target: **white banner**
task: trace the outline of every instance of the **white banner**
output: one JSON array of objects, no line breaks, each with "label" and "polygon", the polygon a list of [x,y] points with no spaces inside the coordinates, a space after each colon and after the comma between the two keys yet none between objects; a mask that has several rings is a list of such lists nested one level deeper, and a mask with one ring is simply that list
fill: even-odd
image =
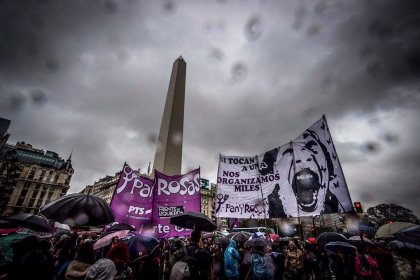
[{"label": "white banner", "polygon": [[240,218],[272,218],[306,216],[311,216],[320,214],[339,213],[352,211],[353,207],[328,127],[324,116],[293,141],[280,147],[254,157],[220,156],[219,169],[217,182],[218,186],[216,198],[216,213],[217,217]]}]

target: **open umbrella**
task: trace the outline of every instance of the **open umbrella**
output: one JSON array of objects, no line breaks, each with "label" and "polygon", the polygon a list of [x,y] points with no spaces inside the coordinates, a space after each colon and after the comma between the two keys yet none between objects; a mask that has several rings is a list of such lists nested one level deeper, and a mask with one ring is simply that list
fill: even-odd
[{"label": "open umbrella", "polygon": [[228,247],[229,243],[229,239],[226,237],[216,237],[215,239],[215,243],[218,244],[220,244],[221,247],[225,249],[226,248]]},{"label": "open umbrella", "polygon": [[189,211],[190,212],[180,214],[170,217],[170,224],[185,228],[198,230],[199,231],[205,231],[210,232],[216,230],[217,226],[214,224],[212,220],[208,218],[208,216],[202,213],[195,212]]},{"label": "open umbrella", "polygon": [[357,249],[356,247],[346,242],[336,241],[334,242],[330,242],[325,245],[325,249],[331,252],[336,253],[340,252],[340,251],[344,254],[349,255],[353,255],[356,253]]},{"label": "open umbrella", "polygon": [[325,232],[320,234],[316,242],[322,246],[325,246],[327,243],[332,242],[338,241],[345,242],[347,241],[347,238],[344,236],[340,234],[333,232]]},{"label": "open umbrella", "polygon": [[138,234],[130,234],[128,237],[123,239],[123,242],[127,244],[128,245],[130,260],[131,261],[133,262],[139,259],[147,256],[153,254],[156,250],[159,244],[159,240],[151,236],[147,236]]},{"label": "open umbrella", "polygon": [[277,241],[281,240],[280,239],[280,236],[277,234],[271,233],[273,234],[269,234],[270,239],[274,242]]},{"label": "open umbrella", "polygon": [[398,241],[400,240],[396,240],[389,242],[388,246],[392,249],[411,249],[420,251],[420,246],[409,243]]},{"label": "open umbrella", "polygon": [[107,224],[115,220],[112,212],[108,204],[103,200],[97,196],[82,194],[70,194],[53,201],[46,205],[41,209],[40,213],[48,218],[55,220],[62,223],[79,226],[99,226]]},{"label": "open umbrella", "polygon": [[[348,239],[348,242],[357,247],[362,246],[362,244],[363,244],[360,236],[353,236]],[[363,239],[364,244],[367,245],[372,245],[375,243],[369,239],[365,237]]]},{"label": "open umbrella", "polygon": [[247,247],[266,247],[264,246],[268,245],[268,241],[262,238],[255,238],[245,241],[244,246]]},{"label": "open umbrella", "polygon": [[234,239],[232,240],[239,242],[244,242],[248,240],[252,235],[251,233],[243,231],[239,231],[241,232],[233,232],[226,236],[230,239]]},{"label": "open umbrella", "polygon": [[317,242],[315,237],[311,237],[307,239],[307,242],[310,244],[316,244],[316,242]]},{"label": "open umbrella", "polygon": [[126,236],[129,232],[129,230],[123,230],[121,231],[117,231],[104,236],[96,241],[93,245],[94,250],[97,250],[110,244],[112,239],[115,237],[117,237],[120,239]]},{"label": "open umbrella", "polygon": [[33,214],[26,213],[22,213],[20,214],[14,215],[7,218],[6,219],[16,226],[23,227],[36,231],[43,232],[53,232],[54,230],[53,225],[49,220],[42,216]]},{"label": "open umbrella", "polygon": [[410,243],[415,245],[420,246],[420,225],[414,225],[416,226],[409,227],[401,230],[395,233],[394,234],[398,240],[403,242]]},{"label": "open umbrella", "polygon": [[377,230],[374,238],[376,239],[385,238],[395,238],[394,234],[403,229],[410,227],[415,226],[415,224],[406,222],[391,222],[393,223],[388,223],[384,225],[383,225]]},{"label": "open umbrella", "polygon": [[110,233],[113,232],[125,230],[131,231],[135,231],[135,228],[132,226],[128,224],[124,223],[117,223],[109,227],[106,231],[106,233]]}]

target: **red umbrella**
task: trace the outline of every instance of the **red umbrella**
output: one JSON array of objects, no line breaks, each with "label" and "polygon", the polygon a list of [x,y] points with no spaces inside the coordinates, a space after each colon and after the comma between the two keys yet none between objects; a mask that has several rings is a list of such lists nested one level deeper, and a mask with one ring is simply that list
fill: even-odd
[{"label": "red umbrella", "polygon": [[280,239],[280,238],[278,234],[269,234],[270,238],[273,242],[281,240]]},{"label": "red umbrella", "polygon": [[316,238],[315,237],[311,237],[309,238],[308,238],[307,242],[311,244],[316,244]]}]

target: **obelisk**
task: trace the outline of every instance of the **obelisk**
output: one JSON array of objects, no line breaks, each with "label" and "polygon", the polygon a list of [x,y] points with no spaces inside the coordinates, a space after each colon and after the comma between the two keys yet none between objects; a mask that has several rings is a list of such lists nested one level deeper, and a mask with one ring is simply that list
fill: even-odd
[{"label": "obelisk", "polygon": [[185,90],[186,68],[186,63],[181,55],[173,64],[172,71],[165,104],[158,140],[156,151],[153,164],[153,177],[155,169],[168,175],[172,175],[181,174],[182,158],[183,127],[184,115]]}]

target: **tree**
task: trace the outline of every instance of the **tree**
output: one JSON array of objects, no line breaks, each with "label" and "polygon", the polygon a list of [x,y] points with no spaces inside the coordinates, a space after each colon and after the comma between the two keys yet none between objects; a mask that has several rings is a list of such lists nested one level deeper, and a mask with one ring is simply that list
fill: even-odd
[{"label": "tree", "polygon": [[394,204],[380,204],[376,206],[367,209],[368,221],[377,227],[379,227],[387,223],[396,221],[401,222],[408,222],[418,224],[420,224],[420,220],[418,218],[413,212],[413,211],[404,207]]}]

